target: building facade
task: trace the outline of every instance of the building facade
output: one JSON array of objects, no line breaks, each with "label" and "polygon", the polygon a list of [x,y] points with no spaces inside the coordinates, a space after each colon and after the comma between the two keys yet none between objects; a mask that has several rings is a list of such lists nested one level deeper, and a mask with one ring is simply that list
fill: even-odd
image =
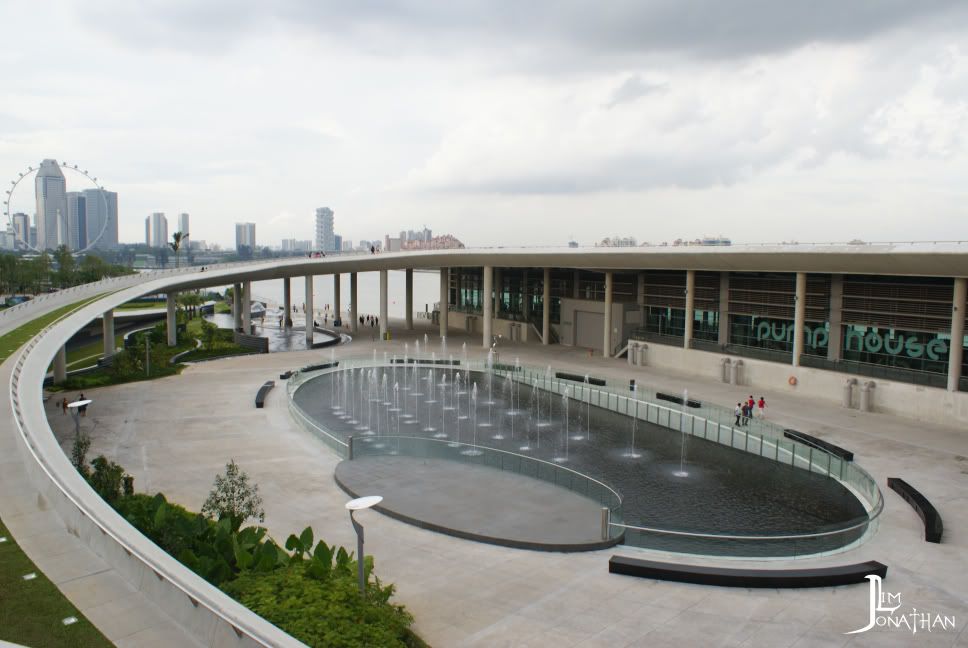
[{"label": "building facade", "polygon": [[28,245],[31,237],[30,232],[31,228],[29,215],[21,212],[13,214],[12,219],[12,225],[15,238],[18,244]]},{"label": "building facade", "polygon": [[168,242],[168,228],[167,219],[164,213],[152,213],[145,221],[146,233],[146,245],[150,248],[161,248],[167,246]]},{"label": "building facade", "polygon": [[249,223],[236,223],[235,230],[235,243],[236,251],[239,251],[243,246],[248,247],[250,251],[254,251],[256,244],[256,228],[255,223],[247,222]]},{"label": "building facade", "polygon": [[118,193],[101,189],[89,189],[84,191],[86,215],[86,239],[88,245],[92,245],[96,249],[116,249],[118,245]]},{"label": "building facade", "polygon": [[316,210],[315,225],[315,249],[322,251],[334,251],[338,248],[335,247],[334,220],[334,211],[327,207],[323,207]]},{"label": "building facade", "polygon": [[37,249],[53,250],[62,244],[69,244],[69,233],[65,178],[57,162],[52,159],[44,159],[38,169],[35,179]]},{"label": "building facade", "polygon": [[67,192],[66,196],[69,234],[69,247],[73,250],[79,250],[87,247],[87,234],[86,201],[84,194],[80,192]]},{"label": "building facade", "polygon": [[178,227],[177,231],[181,233],[185,237],[190,237],[190,217],[188,213],[181,213],[178,218]]}]

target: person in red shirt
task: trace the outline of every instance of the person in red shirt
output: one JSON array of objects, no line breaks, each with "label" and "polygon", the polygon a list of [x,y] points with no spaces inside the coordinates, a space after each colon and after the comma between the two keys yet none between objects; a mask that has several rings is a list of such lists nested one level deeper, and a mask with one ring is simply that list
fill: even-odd
[{"label": "person in red shirt", "polygon": [[766,408],[765,398],[761,396],[757,404],[757,412],[758,418],[763,419],[765,418],[765,406]]}]

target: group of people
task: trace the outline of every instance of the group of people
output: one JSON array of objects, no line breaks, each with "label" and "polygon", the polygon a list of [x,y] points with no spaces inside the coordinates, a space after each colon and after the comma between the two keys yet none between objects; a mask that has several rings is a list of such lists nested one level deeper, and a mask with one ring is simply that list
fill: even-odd
[{"label": "group of people", "polygon": [[[65,397],[61,400],[60,404],[62,408],[63,414],[67,415],[69,400]],[[86,417],[87,406],[86,404],[78,407],[79,413],[81,417]],[[76,401],[82,401],[87,400],[82,392],[79,396]]]},{"label": "group of people", "polygon": [[752,395],[750,395],[746,401],[738,402],[734,410],[734,414],[736,418],[735,425],[740,426],[748,425],[749,420],[755,416],[760,419],[764,419],[766,404],[765,398],[761,396],[757,402]]}]

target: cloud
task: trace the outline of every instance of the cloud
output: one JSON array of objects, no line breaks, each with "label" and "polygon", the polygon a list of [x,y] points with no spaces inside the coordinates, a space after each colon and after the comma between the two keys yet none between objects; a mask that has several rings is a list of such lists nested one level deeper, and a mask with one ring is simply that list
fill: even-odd
[{"label": "cloud", "polygon": [[609,109],[623,103],[633,102],[642,97],[666,89],[666,83],[655,83],[644,80],[641,75],[635,74],[630,76],[619,86],[615,89],[610,100],[606,105]]}]

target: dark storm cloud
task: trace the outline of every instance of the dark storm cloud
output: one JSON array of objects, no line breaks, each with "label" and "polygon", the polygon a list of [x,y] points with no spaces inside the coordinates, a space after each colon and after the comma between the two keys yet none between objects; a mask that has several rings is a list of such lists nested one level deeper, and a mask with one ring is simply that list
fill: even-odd
[{"label": "dark storm cloud", "polygon": [[[463,51],[509,46],[600,55],[669,52],[705,57],[732,57],[784,51],[812,42],[848,42],[862,40],[899,28],[916,29],[964,26],[968,13],[968,3],[963,0],[833,0],[793,1],[771,0],[615,0],[600,3],[572,0],[522,2],[515,0],[453,2],[424,0],[399,1],[379,0],[344,2],[304,0],[209,2],[170,1],[147,3],[100,3],[83,10],[89,24],[131,44],[146,47],[216,50],[237,44],[238,39],[275,29],[303,31],[338,40],[368,51],[439,53],[457,48]],[[491,51],[495,57],[509,52]]]}]

